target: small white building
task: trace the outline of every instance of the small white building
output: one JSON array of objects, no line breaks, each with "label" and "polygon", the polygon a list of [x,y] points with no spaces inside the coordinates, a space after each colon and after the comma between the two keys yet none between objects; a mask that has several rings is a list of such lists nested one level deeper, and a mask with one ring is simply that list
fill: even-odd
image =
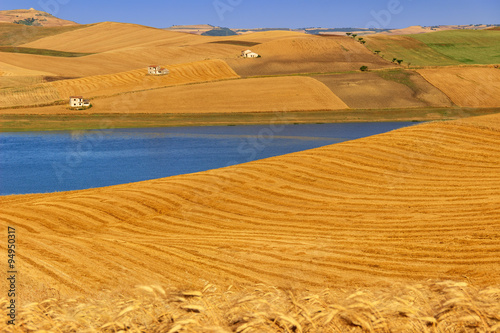
[{"label": "small white building", "polygon": [[245,58],[258,58],[259,56],[260,55],[256,53],[251,51],[252,50],[244,50],[246,51],[242,51],[242,57]]},{"label": "small white building", "polygon": [[90,100],[86,99],[85,99],[81,96],[70,96],[70,106],[73,107],[89,107],[90,105]]},{"label": "small white building", "polygon": [[148,67],[148,74],[153,75],[166,75],[170,73],[168,69],[161,67],[158,65],[151,65],[149,66]]}]

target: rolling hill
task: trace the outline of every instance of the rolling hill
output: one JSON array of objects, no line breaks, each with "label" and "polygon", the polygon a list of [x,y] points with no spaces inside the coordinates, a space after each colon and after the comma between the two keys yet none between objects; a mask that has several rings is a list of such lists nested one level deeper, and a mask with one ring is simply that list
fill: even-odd
[{"label": "rolling hill", "polygon": [[0,23],[12,23],[21,21],[21,22],[27,19],[32,19],[33,23],[25,22],[31,25],[47,27],[56,27],[73,25],[77,25],[77,23],[72,21],[64,20],[56,17],[48,13],[31,8],[31,9],[5,10],[0,11]]},{"label": "rolling hill", "polygon": [[19,88],[11,88],[0,91],[0,106],[34,105],[46,104],[60,100],[68,100],[70,96],[83,94],[88,97],[103,96],[117,94],[134,91],[145,90],[169,86],[226,79],[238,78],[239,77],[223,60],[209,60],[191,63],[169,66],[170,74],[165,76],[153,76],[147,75],[147,68],[114,74],[92,76],[84,78],[63,80]]},{"label": "rolling hill", "polygon": [[414,66],[435,66],[469,64],[496,64],[500,63],[500,33],[495,30],[451,30],[449,31],[441,31],[422,34],[391,36],[378,34],[365,37],[367,41],[366,45],[371,51],[379,50],[385,59],[392,60],[392,58],[403,59],[405,64],[411,63]]},{"label": "rolling hill", "polygon": [[[226,61],[241,76],[286,74],[297,73],[338,72],[343,71],[358,70],[362,65],[366,65],[373,69],[393,67],[391,63],[376,56],[363,46],[352,39],[344,36],[303,36],[280,38],[265,42],[250,48],[263,57],[256,59],[230,59]],[[237,38],[244,40],[245,35]],[[290,33],[281,32],[285,35]]]},{"label": "rolling hill", "polygon": [[[58,193],[0,197],[2,226],[15,225],[19,236],[19,270],[23,272],[20,288],[23,302],[47,296],[47,285],[62,295],[96,295],[106,288],[126,295],[134,285],[161,284],[188,289],[205,287],[208,283],[219,286],[263,284],[276,287],[321,290],[328,288],[388,288],[396,283],[420,283],[429,279],[463,281],[482,287],[499,284],[500,159],[500,116],[493,115],[447,122],[428,123],[358,140],[205,172],[104,188]],[[0,247],[5,252],[5,242]]]},{"label": "rolling hill", "polygon": [[443,92],[457,105],[465,107],[500,107],[500,69],[496,68],[457,67],[459,68],[429,69],[421,69],[417,71],[428,81]]}]

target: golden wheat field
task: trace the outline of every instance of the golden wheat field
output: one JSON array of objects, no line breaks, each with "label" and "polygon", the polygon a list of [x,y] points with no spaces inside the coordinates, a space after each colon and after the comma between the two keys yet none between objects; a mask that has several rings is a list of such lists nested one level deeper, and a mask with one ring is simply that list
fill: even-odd
[{"label": "golden wheat field", "polygon": [[391,63],[375,55],[363,46],[352,39],[344,36],[336,36],[326,37],[301,35],[293,37],[276,38],[250,48],[263,57],[256,59],[227,59],[228,64],[239,74],[243,76],[258,75],[270,75],[294,73],[313,73],[358,70],[362,65],[366,65],[373,69],[395,67]]},{"label": "golden wheat field", "polygon": [[[93,107],[84,113],[107,114],[134,113],[189,113],[193,114],[214,113],[266,112],[282,110],[295,111],[329,110],[348,109],[347,105],[323,84],[315,79],[307,77],[273,77],[269,78],[261,78],[203,83],[154,89],[102,98],[92,100]],[[10,114],[75,114],[74,110],[70,110],[65,104],[45,107],[8,109],[3,110]]]},{"label": "golden wheat field", "polygon": [[239,77],[223,60],[208,60],[185,64],[168,66],[170,73],[164,76],[151,76],[147,74],[147,67],[137,70],[112,74],[57,81],[18,88],[6,89],[0,92],[0,105],[6,107],[20,105],[34,105],[62,100],[67,100],[70,96],[83,94],[87,97],[102,96],[107,96],[132,91],[137,91],[169,86],[226,79],[238,78]]},{"label": "golden wheat field", "polygon": [[367,331],[386,332],[493,332],[499,329],[500,241],[500,116],[494,115],[445,122],[428,123],[358,140],[200,173],[82,191],[0,197],[0,222],[15,227],[19,246],[19,302],[24,305],[20,315],[23,330],[43,329],[103,331],[200,332],[323,332]]},{"label": "golden wheat field", "polygon": [[21,45],[27,47],[57,50],[71,52],[82,52],[99,53],[123,48],[134,47],[142,47],[168,43],[172,45],[180,45],[191,42],[195,42],[203,38],[196,35],[177,33],[149,27],[133,24],[110,22],[102,22],[80,29],[63,33],[53,36],[43,38]]},{"label": "golden wheat field", "polygon": [[[158,285],[136,287],[134,297],[126,296],[91,298],[82,296],[70,299],[49,298],[43,301],[30,303],[21,312],[18,327],[4,326],[7,318],[3,315],[0,326],[3,332],[50,331],[71,332],[212,332],[420,332],[496,332],[500,327],[500,288],[477,288],[463,282],[443,281],[431,281],[420,284],[410,285],[396,284],[389,289],[371,290],[342,290],[326,288],[318,291],[283,289],[258,284],[252,287],[242,288],[230,286],[223,289],[209,284],[201,290],[186,290],[162,287]],[[5,299],[0,299],[1,306],[7,306]]]},{"label": "golden wheat field", "polygon": [[460,106],[471,107],[496,107],[500,106],[500,69],[491,67],[458,67],[456,68],[424,69],[418,70],[421,75],[432,84],[442,91],[456,104]]},{"label": "golden wheat field", "polygon": [[262,283],[282,288],[319,288],[386,287],[396,283],[414,283],[432,279],[447,279],[466,282],[482,287],[499,284],[500,158],[500,117],[496,115],[476,119],[419,125],[372,137],[211,171],[98,189],[48,194],[0,197],[2,224],[14,225],[18,228],[20,269],[23,273],[21,285],[28,300],[49,286],[62,295],[91,294],[110,289],[126,293],[130,287],[139,284],[164,284],[178,287],[198,289],[209,283],[223,286]]}]

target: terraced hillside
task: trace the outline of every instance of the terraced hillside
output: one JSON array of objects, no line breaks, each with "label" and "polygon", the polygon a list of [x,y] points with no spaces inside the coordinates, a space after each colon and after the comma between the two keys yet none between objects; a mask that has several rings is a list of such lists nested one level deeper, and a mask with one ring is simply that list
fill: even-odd
[{"label": "terraced hillside", "polygon": [[381,55],[386,59],[391,60],[395,58],[404,60],[403,64],[407,64],[411,63],[414,66],[434,66],[449,65],[472,64],[496,64],[500,63],[500,32],[493,30],[453,30],[428,33],[396,36],[390,36],[378,34],[370,36],[365,36],[367,41],[366,45],[371,51],[379,50]]},{"label": "terraced hillside", "polygon": [[[417,283],[431,279],[463,281],[482,287],[500,284],[500,116],[495,115],[456,121],[424,124],[358,140],[206,172],[104,188],[59,193],[0,197],[0,220],[4,228],[8,225],[16,227],[18,236],[21,301],[47,295],[49,285],[57,294],[95,294],[104,288],[128,294],[131,286],[157,284],[187,288],[202,288],[209,283],[223,286],[262,283],[276,287],[310,289],[393,286],[395,282]],[[5,251],[5,243],[0,243],[1,250]]]},{"label": "terraced hillside", "polygon": [[127,92],[198,82],[212,81],[239,77],[223,60],[208,60],[192,63],[169,66],[170,74],[165,76],[153,76],[147,75],[147,68],[122,73],[94,76],[84,78],[43,83],[23,88],[6,89],[0,92],[0,105],[5,106],[28,105],[34,105],[53,102],[59,100],[66,100],[73,95],[85,95],[86,97],[103,96]]}]

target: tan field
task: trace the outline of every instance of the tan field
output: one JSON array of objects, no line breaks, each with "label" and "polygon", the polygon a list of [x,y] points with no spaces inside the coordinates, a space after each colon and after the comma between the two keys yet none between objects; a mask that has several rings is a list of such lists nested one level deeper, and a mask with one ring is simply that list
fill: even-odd
[{"label": "tan field", "polygon": [[47,194],[0,197],[2,225],[16,225],[19,242],[19,270],[24,273],[19,288],[24,302],[46,296],[48,286],[59,295],[94,294],[106,289],[127,294],[132,286],[157,284],[190,289],[203,289],[208,283],[226,288],[231,285],[248,286],[257,283],[284,288],[319,290],[327,288],[387,288],[397,283],[410,284],[421,283],[429,279],[465,282],[479,288],[500,284],[500,148],[500,116],[495,115],[456,121],[424,124],[358,140],[206,172],[96,189]]},{"label": "tan field", "polygon": [[169,65],[180,64],[210,59],[223,59],[227,57],[235,57],[240,54],[240,47],[233,45],[226,45],[206,43],[187,47],[178,46],[140,47],[142,48],[123,49],[74,58],[52,57],[24,54],[5,53],[1,54],[3,62],[16,66],[34,70],[39,70],[48,72],[55,76],[83,77],[96,75],[111,74],[143,68],[151,64],[160,64]]},{"label": "tan field", "polygon": [[[154,89],[128,94],[121,94],[116,96],[92,100],[93,107],[84,111],[84,113],[203,113],[230,113],[249,112],[330,110],[347,109],[347,105],[322,83],[312,78],[306,77],[272,77],[195,84],[183,86]],[[66,105],[33,108],[5,109],[4,113],[13,114],[77,114],[83,112],[72,110]]]},{"label": "tan field", "polygon": [[[333,36],[327,37],[311,36],[290,32],[280,32],[284,35],[296,35],[292,37],[274,39],[250,48],[254,52],[260,54],[263,58],[251,59],[237,59],[227,60],[228,64],[239,74],[243,76],[256,75],[268,75],[294,73],[310,73],[358,70],[362,65],[366,65],[372,69],[394,67],[391,63],[375,55],[363,46],[352,39],[344,36]],[[244,36],[238,36],[241,40]]]},{"label": "tan field", "polygon": [[84,95],[88,97],[103,96],[139,90],[143,90],[183,84],[238,78],[239,77],[223,60],[208,60],[192,63],[169,66],[170,74],[163,76],[152,76],[147,74],[147,67],[132,71],[106,75],[94,76],[78,79],[64,80],[34,85],[21,88],[14,88],[0,91],[0,103],[3,107],[22,105],[34,105],[53,102],[59,100],[65,100],[74,95]]},{"label": "tan field", "polygon": [[53,16],[45,12],[32,9],[20,9],[18,10],[4,10],[0,11],[0,22],[3,23],[5,22],[12,23],[15,21],[21,20],[29,18],[33,18],[38,19],[38,24],[45,27],[55,27],[72,25],[76,25],[77,23],[70,21],[61,19]]},{"label": "tan field", "polygon": [[497,68],[456,67],[458,68],[422,69],[418,71],[424,78],[443,92],[457,105],[467,107],[495,107],[500,106],[500,70]]},{"label": "tan field", "polygon": [[450,107],[452,104],[448,97],[439,90],[425,80],[417,73],[410,71],[407,71],[394,74],[399,76],[408,77],[411,82],[407,85],[394,80],[386,79],[375,73],[338,74],[334,75],[320,75],[313,77],[325,84],[351,108],[363,108],[367,109],[386,108],[438,107]]},{"label": "tan field", "polygon": [[171,45],[180,45],[189,42],[196,42],[201,37],[193,35],[171,32],[159,29],[132,24],[109,22],[104,22],[92,25],[85,28],[39,39],[21,46],[27,47],[49,49],[71,52],[76,52],[99,53],[123,48],[134,47],[141,47],[168,43]]},{"label": "tan field", "polygon": [[[361,139],[209,171],[107,187],[60,193],[0,196],[0,226],[16,226],[18,327],[6,326],[6,311],[0,313],[0,331],[117,332],[302,332],[497,332],[500,325],[500,114],[423,124]],[[188,123],[241,123],[279,111],[268,127],[278,137],[282,123],[327,121],[333,113],[341,121],[375,120],[377,113],[399,114],[397,119],[414,120],[412,111],[428,120],[462,116],[500,106],[500,70],[490,67],[449,67],[406,70],[374,54],[365,46],[346,36],[313,36],[293,31],[266,31],[227,37],[208,37],[129,24],[106,22],[86,26],[25,29],[30,35],[7,23],[0,27],[0,36],[16,36],[5,45],[96,54],[72,57],[0,52],[0,109],[2,125],[24,131],[40,121],[42,129],[82,128],[87,123],[98,124],[106,115],[124,126]],[[376,35],[365,38],[376,47],[418,49],[424,44],[404,36]],[[92,107],[84,111],[71,110],[66,101],[71,94],[91,98]],[[148,64],[164,65],[171,71],[168,76],[146,76]],[[238,57],[244,48],[259,53],[263,58],[245,59]],[[429,51],[421,59],[435,60],[444,55]],[[421,26],[392,33],[423,32]],[[89,133],[73,131],[75,141]],[[7,242],[0,242],[0,252],[7,253]],[[241,152],[251,154],[255,147],[250,144]],[[0,287],[7,291],[8,279],[1,279]],[[8,300],[0,295],[0,306],[6,308]],[[358,72],[364,64],[371,72]],[[261,136],[260,141],[272,140],[272,136]]]}]

